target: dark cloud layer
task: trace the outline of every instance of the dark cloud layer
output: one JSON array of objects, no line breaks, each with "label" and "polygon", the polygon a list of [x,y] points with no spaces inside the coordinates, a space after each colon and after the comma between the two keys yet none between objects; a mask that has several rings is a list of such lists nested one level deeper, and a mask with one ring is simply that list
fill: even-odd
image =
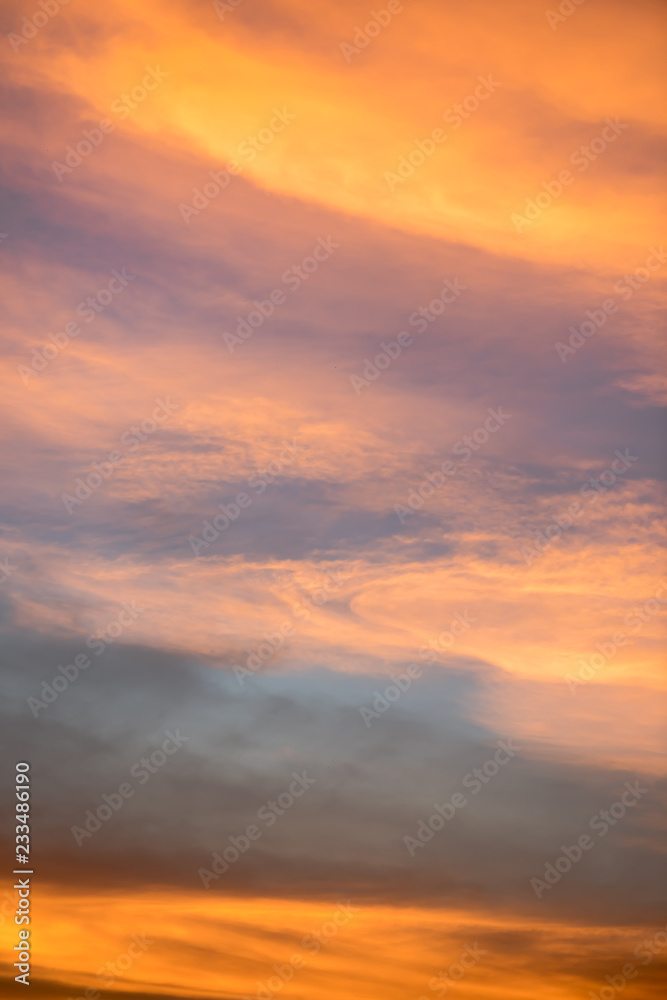
[{"label": "dark cloud layer", "polygon": [[[464,776],[494,755],[497,739],[511,734],[494,733],[470,721],[471,711],[491,678],[471,668],[425,675],[415,690],[366,728],[359,712],[387,682],[380,677],[288,674],[238,683],[230,672],[137,646],[111,649],[34,720],[25,701],[85,644],[17,639],[6,644],[6,711],[3,729],[19,756],[31,760],[42,879],[90,885],[177,885],[189,889],[202,888],[196,872],[254,821],[261,806],[288,788],[294,772],[316,778],[314,786],[268,829],[249,853],[213,884],[213,891],[325,898],[341,891],[374,902],[441,904],[494,908],[501,903],[522,911],[615,923],[660,918],[660,819],[665,783],[625,770],[548,757],[539,743],[526,741],[514,760],[428,844],[409,858],[402,838],[416,835],[418,823],[462,786]],[[583,862],[538,902],[528,883],[583,833],[590,832],[589,819],[619,799],[626,783],[639,780],[647,794]],[[128,779],[137,793],[90,838],[77,847],[71,829]],[[188,736],[182,748],[141,787],[129,769],[161,746],[166,731]]]}]

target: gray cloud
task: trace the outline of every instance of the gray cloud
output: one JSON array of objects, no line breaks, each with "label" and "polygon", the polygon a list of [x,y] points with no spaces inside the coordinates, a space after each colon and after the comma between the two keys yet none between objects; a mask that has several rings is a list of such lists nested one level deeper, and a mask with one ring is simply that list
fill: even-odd
[{"label": "gray cloud", "polygon": [[[514,760],[412,859],[402,840],[461,786],[463,776],[492,756],[501,735],[471,721],[471,712],[498,671],[470,663],[424,676],[392,709],[367,729],[358,711],[389,678],[314,672],[256,678],[240,687],[229,671],[143,647],[112,647],[34,720],[25,701],[85,644],[25,637],[6,643],[6,708],[3,730],[18,759],[24,754],[32,763],[36,829],[43,844],[42,877],[56,881],[104,885],[173,884],[192,889],[202,886],[195,872],[257,820],[258,808],[288,788],[294,771],[317,781],[213,887],[213,891],[325,898],[341,892],[371,902],[455,904],[491,909],[508,905],[520,911],[618,923],[660,918],[655,872],[661,858],[659,810],[665,783],[647,778],[650,794],[549,894],[537,902],[528,881],[588,829],[591,816],[613,803],[636,773],[578,763],[533,741],[527,742]],[[77,846],[70,830],[128,780],[137,791],[90,839]],[[189,739],[142,787],[131,775],[131,766],[160,747],[165,732],[178,730]]]}]

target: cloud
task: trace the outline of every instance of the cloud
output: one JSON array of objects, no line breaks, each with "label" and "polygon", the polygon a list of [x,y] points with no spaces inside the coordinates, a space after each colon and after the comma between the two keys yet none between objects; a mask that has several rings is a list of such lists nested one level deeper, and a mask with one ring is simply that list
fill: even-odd
[{"label": "cloud", "polygon": [[[34,720],[24,703],[86,644],[16,640],[7,649],[9,711],[4,726],[19,756],[29,754],[36,780],[35,821],[50,845],[41,862],[43,879],[80,885],[170,886],[193,892],[198,883],[197,868],[210,868],[212,852],[221,851],[257,819],[260,808],[287,789],[295,772],[316,779],[306,795],[264,830],[263,839],[215,885],[215,891],[324,899],[340,886],[367,903],[436,905],[444,892],[450,904],[495,910],[501,902],[518,912],[544,912],[604,922],[623,901],[627,920],[640,920],[653,911],[658,919],[654,872],[659,856],[659,804],[664,790],[661,780],[622,767],[585,762],[556,752],[543,740],[494,731],[474,719],[481,694],[498,674],[469,664],[428,672],[402,700],[367,728],[358,710],[388,685],[389,677],[312,672],[253,679],[240,686],[232,673],[138,646],[112,647]],[[528,883],[562,847],[589,829],[589,819],[620,797],[626,781],[647,781],[648,796],[546,901],[537,904]],[[464,777],[495,753],[497,739],[511,735],[522,751],[479,797],[469,792],[469,806],[413,858],[405,851],[404,836],[416,836],[417,823],[463,786]],[[79,847],[71,832],[127,780],[137,794]],[[182,748],[147,781],[135,765],[159,748],[167,731],[188,737]]]}]

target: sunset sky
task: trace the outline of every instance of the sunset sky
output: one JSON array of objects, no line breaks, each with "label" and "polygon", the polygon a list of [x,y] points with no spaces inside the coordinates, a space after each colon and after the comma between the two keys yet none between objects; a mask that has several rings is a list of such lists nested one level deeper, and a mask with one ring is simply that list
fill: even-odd
[{"label": "sunset sky", "polygon": [[16,996],[13,784],[15,761],[30,761],[32,780],[32,1000],[432,1000],[659,1000],[666,984],[664,654],[667,564],[662,554],[665,375],[661,324],[667,266],[665,191],[667,10],[661,1],[433,0],[215,0],[6,0],[0,12],[3,104],[1,186],[3,466],[0,541],[6,876],[0,902],[0,996]]}]

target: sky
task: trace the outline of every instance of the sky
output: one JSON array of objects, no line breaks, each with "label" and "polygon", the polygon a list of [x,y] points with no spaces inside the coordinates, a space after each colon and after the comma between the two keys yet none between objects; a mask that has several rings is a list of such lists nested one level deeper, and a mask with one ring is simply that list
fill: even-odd
[{"label": "sky", "polygon": [[[444,996],[472,1000],[658,1000],[666,985],[664,636],[667,568],[663,554],[664,354],[660,335],[667,263],[664,184],[666,8],[659,2],[492,0],[380,0],[376,8],[355,0],[111,0],[100,6],[76,0],[7,0],[0,14],[3,105],[0,222],[3,422],[0,587],[4,748],[3,856],[14,852],[13,763],[31,764],[31,987],[38,1000],[421,1000]],[[0,996],[21,995],[14,964],[16,891],[8,871],[0,903]]]}]

